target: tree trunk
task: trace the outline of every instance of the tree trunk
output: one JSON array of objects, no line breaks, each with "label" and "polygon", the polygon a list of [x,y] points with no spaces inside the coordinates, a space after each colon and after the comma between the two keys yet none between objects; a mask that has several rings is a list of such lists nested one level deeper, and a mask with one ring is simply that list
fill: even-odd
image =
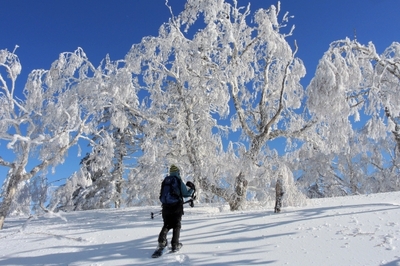
[{"label": "tree trunk", "polygon": [[282,178],[283,177],[279,176],[276,182],[275,189],[276,198],[275,199],[275,204],[274,213],[278,213],[281,211],[282,203],[282,198],[284,194],[284,191]]},{"label": "tree trunk", "polygon": [[123,177],[122,179],[123,171],[123,155],[121,152],[118,157],[118,161],[116,164],[115,169],[113,173],[113,180],[115,183],[117,198],[114,203],[115,204],[115,208],[120,208],[121,204],[122,189]]},{"label": "tree trunk", "polygon": [[116,198],[114,201],[115,208],[120,208],[121,204],[122,194],[122,189],[124,165],[123,163],[127,148],[126,145],[125,134],[119,129],[114,133],[114,137],[116,140],[115,157],[117,161],[116,161],[112,175],[112,179],[115,185],[116,193]]},{"label": "tree trunk", "polygon": [[2,230],[4,225],[5,219],[6,218],[11,206],[12,201],[17,191],[17,189],[19,182],[22,178],[18,175],[12,175],[6,188],[5,195],[2,202],[0,204],[0,230]]},{"label": "tree trunk", "polygon": [[247,191],[248,182],[245,178],[243,173],[241,171],[238,176],[236,178],[235,187],[235,191],[232,195],[231,199],[229,201],[230,209],[231,211],[235,211],[243,209],[244,206],[243,206],[246,201],[246,197]]}]

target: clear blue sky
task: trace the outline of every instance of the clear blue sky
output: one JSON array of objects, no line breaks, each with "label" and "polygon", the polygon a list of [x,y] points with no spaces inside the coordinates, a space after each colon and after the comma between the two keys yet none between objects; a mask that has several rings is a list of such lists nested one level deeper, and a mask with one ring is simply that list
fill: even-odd
[{"label": "clear blue sky", "polygon": [[[17,52],[22,65],[22,72],[17,83],[19,93],[23,89],[27,76],[33,69],[48,68],[61,52],[72,51],[81,46],[92,63],[97,66],[107,53],[112,60],[122,59],[130,49],[131,45],[139,42],[143,36],[157,35],[159,26],[168,20],[170,16],[164,0],[107,0],[2,0],[0,6],[0,49],[14,50],[15,45],[19,45]],[[296,40],[299,47],[297,56],[303,60],[307,69],[307,75],[302,84],[307,86],[315,71],[316,65],[331,42],[348,37],[353,38],[355,29],[358,41],[365,44],[372,40],[380,53],[393,42],[400,42],[400,0],[281,0],[281,16],[287,11],[294,16],[289,25],[295,24],[296,28],[289,42]],[[238,0],[239,6],[245,6],[250,2],[253,11],[261,7],[267,8],[272,4],[276,4],[277,0]],[[66,178],[79,167],[75,166],[62,166],[55,169],[57,178]],[[176,14],[180,13],[186,0],[169,0]],[[4,143],[0,143],[0,156],[7,157],[7,150]],[[7,169],[0,166],[0,183],[2,183]],[[76,152],[70,152],[69,157],[76,157]]]}]

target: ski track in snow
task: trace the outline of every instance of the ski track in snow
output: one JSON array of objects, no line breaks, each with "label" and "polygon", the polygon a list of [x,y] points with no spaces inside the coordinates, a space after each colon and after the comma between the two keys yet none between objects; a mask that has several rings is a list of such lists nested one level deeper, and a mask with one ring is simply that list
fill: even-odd
[{"label": "ski track in snow", "polygon": [[[226,206],[197,205],[193,208],[185,207],[181,235],[182,249],[176,253],[165,253],[160,258],[152,259],[151,255],[157,245],[157,237],[162,225],[161,217],[150,218],[150,212],[160,210],[157,206],[65,213],[55,216],[38,217],[29,220],[25,217],[17,217],[6,219],[5,227],[0,233],[0,265],[97,265],[244,265],[380,265],[391,266],[400,265],[400,192],[363,196],[317,199],[309,200],[307,207],[284,207],[282,213],[274,215],[272,206],[241,212],[230,212]],[[172,233],[168,235],[170,241]]]}]

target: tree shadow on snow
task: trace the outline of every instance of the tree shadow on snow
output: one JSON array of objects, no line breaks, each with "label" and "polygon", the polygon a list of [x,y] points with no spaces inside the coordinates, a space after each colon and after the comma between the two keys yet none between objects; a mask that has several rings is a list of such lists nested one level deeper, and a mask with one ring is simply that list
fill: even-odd
[{"label": "tree shadow on snow", "polygon": [[399,259],[383,264],[380,265],[384,266],[400,266],[400,258]]},{"label": "tree shadow on snow", "polygon": [[[184,243],[190,243],[190,247],[187,251],[192,250],[192,254],[185,253],[185,249],[176,255],[166,254],[159,259],[152,259],[151,255],[157,244],[157,237],[162,225],[162,217],[150,218],[150,211],[157,211],[156,207],[143,208],[100,211],[87,211],[84,218],[78,213],[65,214],[66,222],[57,217],[49,218],[39,218],[31,222],[32,228],[40,228],[40,223],[45,223],[45,228],[54,232],[60,230],[61,234],[68,234],[67,238],[73,241],[69,245],[51,247],[53,253],[34,256],[12,257],[5,255],[0,259],[0,265],[32,265],[37,262],[41,265],[73,265],[94,264],[98,263],[104,265],[160,265],[160,259],[162,263],[168,262],[168,265],[212,265],[217,266],[228,265],[264,265],[278,262],[264,259],[271,250],[268,246],[268,239],[297,234],[288,230],[281,234],[269,234],[275,227],[303,221],[328,218],[340,215],[353,215],[366,213],[388,211],[400,208],[399,205],[383,204],[358,204],[341,206],[308,208],[290,210],[276,215],[269,211],[255,211],[218,213],[207,215],[197,215],[188,210],[183,217],[181,238]],[[102,234],[112,234],[115,229],[129,229],[134,239],[137,230],[153,230],[149,234],[135,239],[113,243],[80,243],[74,244],[73,240],[77,240],[80,232],[87,233],[98,231]],[[5,232],[15,231],[21,224],[22,220],[12,220]],[[32,252],[40,251],[40,246],[33,243],[31,249],[23,252]],[[389,266],[399,265],[400,259],[384,265]],[[54,233],[51,237],[58,237]],[[263,242],[263,246],[257,246]],[[245,259],[242,255],[248,255]]]}]

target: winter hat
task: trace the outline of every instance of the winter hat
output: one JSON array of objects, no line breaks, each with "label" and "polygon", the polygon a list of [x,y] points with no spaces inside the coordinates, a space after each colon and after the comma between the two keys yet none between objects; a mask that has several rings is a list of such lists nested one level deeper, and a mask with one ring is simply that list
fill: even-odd
[{"label": "winter hat", "polygon": [[179,172],[180,171],[178,167],[173,164],[172,164],[169,171],[170,173],[170,174],[175,172]]}]

